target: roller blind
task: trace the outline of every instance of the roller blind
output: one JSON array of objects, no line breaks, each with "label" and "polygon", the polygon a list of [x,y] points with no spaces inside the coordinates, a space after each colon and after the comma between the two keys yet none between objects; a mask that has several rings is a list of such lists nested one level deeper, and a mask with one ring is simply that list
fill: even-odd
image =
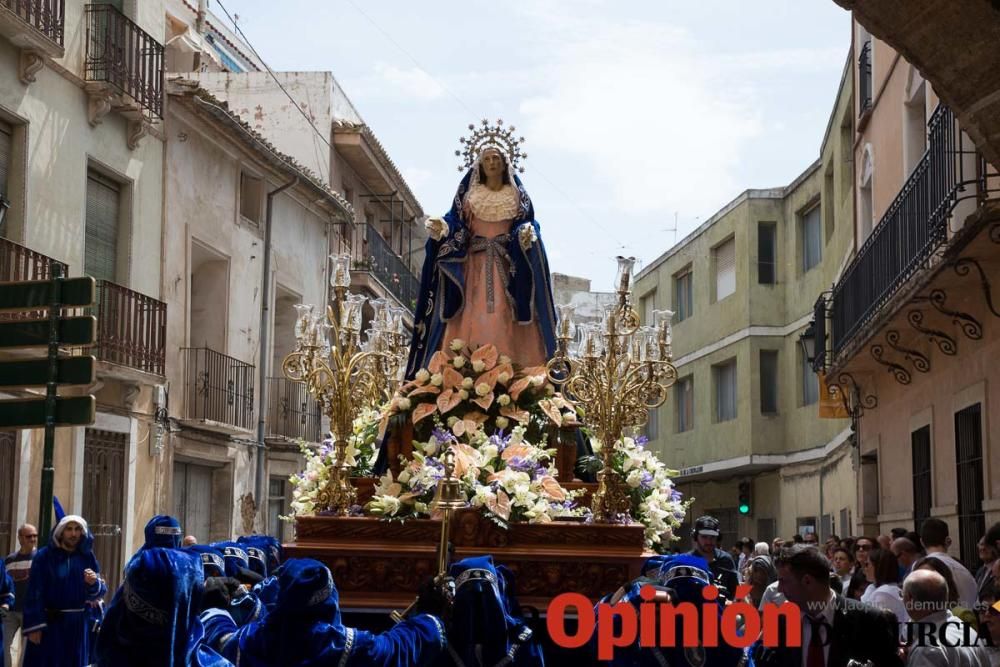
[{"label": "roller blind", "polygon": [[115,281],[120,201],[120,186],[92,170],[88,175],[86,211],[85,260],[84,272],[98,280]]},{"label": "roller blind", "polygon": [[715,248],[716,270],[716,300],[721,300],[735,292],[736,284],[735,257],[735,243],[734,238]]}]

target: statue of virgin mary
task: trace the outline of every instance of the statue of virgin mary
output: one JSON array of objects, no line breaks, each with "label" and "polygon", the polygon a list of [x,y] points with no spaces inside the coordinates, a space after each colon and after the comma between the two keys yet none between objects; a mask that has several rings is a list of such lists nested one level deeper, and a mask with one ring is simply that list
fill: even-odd
[{"label": "statue of virgin mary", "polygon": [[517,174],[520,160],[526,157],[512,133],[514,128],[504,129],[500,121],[495,128],[484,121],[469,139],[462,138],[467,170],[459,184],[449,212],[442,218],[431,218],[425,223],[429,232],[406,374],[408,379],[427,365],[434,352],[446,347],[457,338],[474,347],[491,343],[521,366],[543,365],[555,351],[555,316],[548,262],[530,198]]}]

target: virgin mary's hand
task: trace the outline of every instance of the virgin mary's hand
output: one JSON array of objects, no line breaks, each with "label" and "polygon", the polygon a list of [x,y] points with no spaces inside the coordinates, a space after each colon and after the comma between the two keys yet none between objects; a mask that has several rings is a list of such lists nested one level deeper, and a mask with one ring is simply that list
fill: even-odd
[{"label": "virgin mary's hand", "polygon": [[425,228],[433,239],[439,241],[447,235],[448,231],[448,224],[443,218],[437,217],[431,217],[426,220],[425,224]]},{"label": "virgin mary's hand", "polygon": [[518,231],[519,242],[522,250],[527,251],[537,239],[533,224],[527,223],[522,225]]}]

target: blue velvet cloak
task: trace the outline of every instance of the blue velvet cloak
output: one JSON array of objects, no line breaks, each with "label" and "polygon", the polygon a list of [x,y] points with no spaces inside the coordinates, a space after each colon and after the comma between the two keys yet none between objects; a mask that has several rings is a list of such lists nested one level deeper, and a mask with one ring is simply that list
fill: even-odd
[{"label": "blue velvet cloak", "polygon": [[383,665],[387,667],[413,667],[433,664],[446,646],[441,621],[427,614],[408,619],[380,635],[343,626],[341,619],[338,593],[329,570],[319,562],[311,559],[292,559],[283,564],[279,578],[278,602],[263,621],[254,622],[240,628],[227,611],[211,608],[201,616],[206,632],[206,643],[224,656],[242,667],[322,667]]},{"label": "blue velvet cloak", "polygon": [[90,662],[92,636],[89,628],[92,618],[90,606],[96,604],[108,590],[101,578],[89,587],[84,582],[84,570],[90,569],[99,574],[99,565],[92,551],[93,537],[86,529],[75,551],[69,552],[61,548],[56,541],[56,531],[60,529],[61,523],[53,529],[49,545],[38,550],[32,562],[25,606],[23,631],[24,637],[36,630],[42,631],[42,641],[38,645],[27,641],[23,667],[82,667]]},{"label": "blue velvet cloak", "polygon": [[135,665],[155,667],[231,667],[231,663],[203,644],[204,630],[199,618],[204,579],[199,557],[173,548],[147,547],[136,554],[126,569],[125,582],[115,594],[104,621],[97,645],[98,667],[129,667]]},{"label": "blue velvet cloak", "polygon": [[465,558],[453,564],[448,574],[456,580],[455,595],[450,615],[448,652],[436,663],[440,667],[492,667],[497,664],[512,665],[516,667],[544,667],[544,658],[540,647],[534,640],[532,630],[520,620],[510,572],[501,566],[495,566],[491,555]]},{"label": "blue velvet cloak", "polygon": [[[465,175],[460,183],[450,210],[444,217],[450,231],[440,242],[431,238],[426,242],[420,289],[414,316],[414,330],[405,378],[412,379],[417,371],[427,366],[433,353],[440,349],[447,322],[461,312],[464,303],[465,263],[472,234],[463,210],[463,203],[470,186],[474,166]],[[520,209],[512,224],[507,250],[511,258],[513,271],[506,286],[513,303],[515,320],[520,324],[536,324],[540,329],[547,356],[551,357],[555,350],[555,315],[548,262],[531,201],[519,178],[513,174],[513,184],[519,191]],[[525,224],[534,227],[538,240],[525,252],[519,244],[519,231]],[[516,351],[502,350],[499,352],[513,355]]]}]

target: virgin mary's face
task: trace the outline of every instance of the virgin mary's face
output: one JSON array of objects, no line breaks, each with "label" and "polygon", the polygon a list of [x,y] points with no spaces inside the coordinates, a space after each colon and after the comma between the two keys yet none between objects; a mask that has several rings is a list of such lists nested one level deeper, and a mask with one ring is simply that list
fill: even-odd
[{"label": "virgin mary's face", "polygon": [[480,162],[487,176],[497,176],[502,175],[504,167],[504,160],[499,151],[492,149],[487,149],[482,156]]}]

